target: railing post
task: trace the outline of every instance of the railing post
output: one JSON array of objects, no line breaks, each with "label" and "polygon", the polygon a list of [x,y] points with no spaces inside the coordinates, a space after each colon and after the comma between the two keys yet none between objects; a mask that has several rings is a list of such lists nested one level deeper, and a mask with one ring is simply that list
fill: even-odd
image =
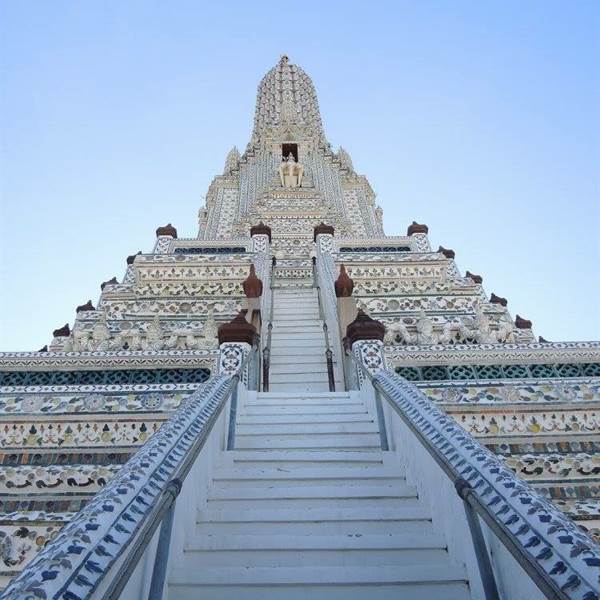
[{"label": "railing post", "polygon": [[166,492],[172,496],[171,504],[161,524],[153,568],[148,600],[162,600],[167,570],[174,515],[176,503],[176,499],[180,492],[182,487],[182,482],[176,479],[169,482]]},{"label": "railing post", "polygon": [[498,600],[500,599],[494,574],[490,561],[488,548],[483,535],[479,518],[469,502],[469,494],[473,491],[471,486],[464,478],[459,478],[453,483],[458,494],[462,499],[471,536],[480,576],[486,600]]},{"label": "railing post", "polygon": [[[346,337],[351,348],[359,363],[372,375],[386,368],[385,357],[383,353],[383,338],[386,330],[382,323],[371,318],[360,309],[354,321],[347,326]],[[385,418],[380,395],[377,387],[373,384],[375,406],[379,428],[381,449],[386,452],[389,448]],[[359,369],[357,375],[360,389],[365,381],[365,375]]]}]

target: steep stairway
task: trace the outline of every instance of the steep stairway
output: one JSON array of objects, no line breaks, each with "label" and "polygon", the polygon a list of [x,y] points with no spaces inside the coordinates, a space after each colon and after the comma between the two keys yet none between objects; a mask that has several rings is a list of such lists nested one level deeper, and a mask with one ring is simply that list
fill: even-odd
[{"label": "steep stairway", "polygon": [[[317,290],[311,287],[284,287],[274,289],[273,300],[273,320],[270,373],[270,392],[317,392],[329,390],[326,357],[325,352],[326,348],[323,322],[320,318]],[[341,389],[342,385],[338,378],[335,389]],[[334,355],[334,371],[336,365]]]},{"label": "steep stairway", "polygon": [[330,393],[250,393],[238,410],[235,450],[223,453],[221,464],[214,472],[206,503],[198,507],[196,530],[189,535],[183,558],[170,573],[168,600],[209,599],[370,599],[465,600],[470,597],[463,567],[453,563],[448,555],[443,537],[434,529],[428,507],[418,498],[415,488],[407,483],[401,467],[390,454],[380,450],[377,420],[356,392]]}]

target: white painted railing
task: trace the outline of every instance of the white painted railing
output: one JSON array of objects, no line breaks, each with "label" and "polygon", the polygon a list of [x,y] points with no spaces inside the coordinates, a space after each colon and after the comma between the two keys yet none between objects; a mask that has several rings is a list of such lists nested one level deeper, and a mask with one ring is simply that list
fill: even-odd
[{"label": "white painted railing", "polygon": [[3,600],[48,599],[81,600],[95,598],[160,599],[165,581],[170,542],[173,538],[171,556],[183,549],[186,532],[193,531],[196,520],[196,507],[203,502],[217,455],[227,446],[229,410],[225,410],[233,391],[245,393],[245,386],[238,382],[253,356],[251,351],[233,376],[221,374],[214,377],[201,389],[190,395],[175,413],[123,467],[104,489],[97,494],[26,567],[9,585],[2,596]]},{"label": "white painted railing", "polygon": [[596,600],[600,597],[600,546],[550,502],[541,496],[432,402],[415,386],[392,372],[384,370],[369,370],[352,356],[361,371],[361,394],[372,404],[376,395],[384,397],[385,426],[390,449],[406,467],[408,479],[418,488],[419,496],[432,506],[434,523],[446,536],[451,556],[465,562],[473,599],[533,600],[537,598]]},{"label": "white painted railing", "polygon": [[336,361],[335,369],[335,379],[342,382],[344,379],[342,372],[342,362],[344,359],[344,354],[342,350],[342,345],[339,333],[340,330],[334,285],[335,277],[335,264],[330,251],[323,249],[322,244],[317,243],[316,270],[316,283],[318,288],[320,307],[323,313],[323,317]]}]

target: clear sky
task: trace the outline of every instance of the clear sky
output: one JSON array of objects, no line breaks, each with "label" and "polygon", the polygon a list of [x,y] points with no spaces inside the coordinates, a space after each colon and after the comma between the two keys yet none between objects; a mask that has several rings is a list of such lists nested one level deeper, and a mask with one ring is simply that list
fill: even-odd
[{"label": "clear sky", "polygon": [[155,227],[172,221],[181,237],[197,235],[196,216],[212,177],[221,172],[227,151],[235,144],[243,150],[250,136],[257,83],[283,52],[308,72],[317,88],[326,133],[332,144],[349,150],[357,171],[367,175],[383,209],[386,234],[403,234],[412,220],[429,224],[431,243],[455,249],[459,268],[483,275],[485,291],[507,297],[511,312],[533,320],[535,333],[551,340],[600,340],[599,232],[600,226],[600,1],[537,1],[279,2],[123,1],[91,2],[0,1],[0,286],[0,350],[36,350],[50,341],[52,330],[74,320],[76,304],[98,300],[100,282],[124,273],[126,255],[153,248]]}]

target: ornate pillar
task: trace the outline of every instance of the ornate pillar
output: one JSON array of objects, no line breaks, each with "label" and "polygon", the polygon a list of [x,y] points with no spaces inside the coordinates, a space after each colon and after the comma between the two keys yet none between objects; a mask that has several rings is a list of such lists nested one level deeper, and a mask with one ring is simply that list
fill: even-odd
[{"label": "ornate pillar", "polygon": [[[247,322],[244,311],[240,311],[233,320],[228,323],[220,325],[218,329],[219,353],[219,359],[218,370],[219,374],[223,374],[231,376],[235,375],[239,370],[246,356],[250,351],[254,342],[256,334],[256,328],[251,324]],[[246,368],[241,378],[244,383],[248,384],[248,368]]]},{"label": "ornate pillar", "polygon": [[407,235],[415,239],[418,252],[431,252],[430,244],[428,238],[428,226],[424,224],[420,224],[413,221],[413,223],[408,227],[407,231]]},{"label": "ornate pillar", "polygon": [[[386,368],[385,358],[383,351],[383,340],[385,333],[385,326],[380,322],[373,319],[359,309],[355,320],[348,325],[346,339],[358,361],[373,375]],[[364,385],[366,377],[362,369],[357,369],[359,384],[363,397],[372,398],[377,417],[381,446],[382,450],[387,451],[389,447],[387,435],[386,415],[377,385]]]},{"label": "ornate pillar", "polygon": [[154,254],[162,254],[167,253],[171,242],[173,239],[177,239],[177,231],[175,227],[174,228],[170,222],[166,226],[158,227],[156,230],[156,235],[157,239],[153,251]]},{"label": "ornate pillar", "polygon": [[[347,342],[358,360],[370,373],[374,374],[386,368],[385,358],[383,351],[383,340],[385,333],[385,327],[382,323],[371,318],[363,311],[359,309],[356,317],[353,322],[348,325],[346,332]],[[361,386],[365,375],[359,370],[358,376]]]},{"label": "ornate pillar", "polygon": [[[261,288],[260,301],[255,303],[260,308],[261,320],[260,330],[262,339],[266,338],[266,328],[269,318],[271,306],[271,293],[261,293],[264,289],[269,290],[271,287],[271,261],[269,260],[271,248],[271,228],[260,221],[258,225],[251,227],[250,232],[252,243],[252,250],[255,254],[254,259],[254,264],[257,276],[261,282]],[[249,303],[248,308],[255,308]]]},{"label": "ornate pillar", "polygon": [[271,228],[265,225],[261,220],[258,225],[251,227],[250,234],[252,241],[252,252],[258,253],[260,252],[264,253],[268,252],[268,249],[271,242]]},{"label": "ornate pillar", "polygon": [[333,249],[333,242],[334,228],[322,222],[314,228],[314,240],[317,246],[317,251],[318,255],[325,253],[331,253]]}]

